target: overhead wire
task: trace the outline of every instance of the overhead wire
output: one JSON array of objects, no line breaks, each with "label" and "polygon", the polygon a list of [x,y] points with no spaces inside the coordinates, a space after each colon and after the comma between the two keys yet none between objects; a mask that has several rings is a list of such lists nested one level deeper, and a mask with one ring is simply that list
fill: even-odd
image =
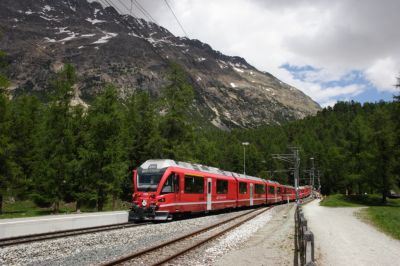
[{"label": "overhead wire", "polygon": [[169,4],[167,0],[164,0],[165,3],[173,15],[179,26],[186,37],[188,38],[188,35],[184,29],[181,23],[177,17],[171,6]]},{"label": "overhead wire", "polygon": [[[208,71],[206,70],[203,64],[197,64],[197,62],[194,57],[189,54],[186,53],[179,50],[177,49],[179,48],[172,46],[174,45],[170,45],[166,47],[172,51],[176,51],[180,53],[179,54],[183,55],[188,61],[199,66],[199,68],[200,72],[204,72],[202,71],[203,69],[206,73]],[[186,38],[189,39],[188,34],[187,34],[179,20],[175,14],[172,8],[168,3],[166,0],[165,2],[172,14],[175,18],[185,35]],[[152,21],[158,25],[160,25],[150,14],[146,9],[137,2],[137,0],[133,0],[143,9],[143,13],[144,11]],[[198,79],[193,79],[193,82],[199,86],[199,87],[203,87],[202,86],[197,80]]]},{"label": "overhead wire", "polygon": [[149,20],[159,25],[157,22],[145,8],[136,0],[133,1],[135,2],[137,7],[141,10],[144,15],[149,18]]},{"label": "overhead wire", "polygon": [[[169,64],[170,62],[161,55],[154,47],[150,42],[150,47],[154,53],[160,57],[164,63]],[[130,22],[126,20],[120,19],[122,17],[119,17],[120,22],[124,25],[128,27],[129,29],[134,30],[135,27],[132,27],[131,23]],[[98,0],[100,1],[104,4],[105,3],[101,1],[104,1],[110,6],[117,10],[121,15],[123,14],[121,10],[117,7],[113,5],[113,4],[108,1],[110,0]],[[105,6],[107,6],[106,4]],[[129,12],[129,9],[128,10]]]},{"label": "overhead wire", "polygon": [[[198,70],[202,73],[204,74],[202,70],[203,69],[206,73],[207,71],[203,64],[197,64],[197,62],[191,55],[184,52],[183,52],[176,47],[172,45],[167,45],[166,48],[170,50],[172,52],[177,52],[185,57],[191,63],[199,66]],[[172,62],[167,58],[167,59],[157,51],[157,49],[147,40],[148,41],[153,52],[157,54],[165,63],[169,65]],[[149,17],[150,21],[158,25],[160,25],[150,14],[148,11],[135,0],[134,0],[141,8],[141,12],[149,15],[145,17]],[[200,88],[205,88],[202,84],[201,85],[197,79],[189,75],[189,76],[194,84],[195,84]],[[120,14],[124,14],[118,8],[117,10]],[[126,5],[124,5],[125,9],[129,12],[129,10]],[[108,0],[103,0],[106,1],[110,4],[110,6],[114,7],[113,5],[108,2]],[[126,22],[129,23],[127,20]]]},{"label": "overhead wire", "polygon": [[[149,21],[154,23],[158,25],[160,25],[150,14],[140,3],[135,0],[133,1],[140,7],[140,11],[149,19]],[[185,53],[182,52],[176,48],[172,46],[167,46],[167,48],[168,48],[172,51],[178,52],[188,59],[190,61],[195,62],[195,60],[190,56]],[[125,5],[123,5],[125,9],[129,12],[129,8]],[[120,9],[116,8],[119,13],[122,14],[123,14]],[[106,1],[113,7],[116,7],[114,6],[107,1],[109,0],[103,0]],[[156,53],[161,57],[162,57],[158,52]],[[150,46],[155,50],[153,45]],[[198,83],[196,82],[195,82],[196,84]],[[169,60],[168,61],[169,63]]]},{"label": "overhead wire", "polygon": [[[149,20],[150,21],[158,25],[160,25],[151,15],[137,0],[135,0],[133,1],[137,4],[136,6],[140,8],[140,10]],[[192,62],[196,62],[193,57],[179,50],[175,47],[171,46],[166,46],[172,51],[176,51],[183,55],[187,59]],[[187,33],[185,37],[188,38]],[[183,27],[182,28],[183,30]]]}]

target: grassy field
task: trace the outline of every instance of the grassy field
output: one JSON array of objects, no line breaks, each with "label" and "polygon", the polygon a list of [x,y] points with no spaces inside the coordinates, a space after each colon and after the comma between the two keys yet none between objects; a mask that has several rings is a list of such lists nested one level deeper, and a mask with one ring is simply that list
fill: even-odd
[{"label": "grassy field", "polygon": [[365,206],[355,202],[348,197],[344,195],[340,194],[334,194],[336,195],[331,195],[324,198],[320,203],[321,206],[332,207],[356,207]]},{"label": "grassy field", "polygon": [[332,207],[369,207],[362,211],[362,217],[382,231],[388,234],[394,238],[400,240],[400,199],[388,199],[388,203],[385,205],[382,205],[380,195],[348,196],[337,194],[328,196],[322,201],[320,203],[321,206]]},{"label": "grassy field", "polygon": [[[13,218],[19,218],[36,216],[47,215],[52,214],[52,208],[41,208],[36,206],[32,201],[26,200],[27,201],[5,202],[3,204],[3,214],[0,215],[0,219]],[[59,214],[75,213],[75,203],[60,203],[60,209]],[[128,202],[123,202],[118,200],[116,203],[116,207],[115,210],[128,210],[130,205]],[[94,212],[98,210],[95,208],[82,207],[80,212]],[[109,200],[105,206],[103,211],[111,211],[112,209],[111,200]]]}]

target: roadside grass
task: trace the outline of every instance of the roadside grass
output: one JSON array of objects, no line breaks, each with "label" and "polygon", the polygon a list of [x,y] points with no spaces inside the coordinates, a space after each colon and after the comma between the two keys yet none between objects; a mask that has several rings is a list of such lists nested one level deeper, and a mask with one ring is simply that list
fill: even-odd
[{"label": "roadside grass", "polygon": [[330,207],[358,207],[363,206],[363,205],[353,202],[349,197],[341,194],[337,194],[333,195],[330,195],[324,198],[320,203],[321,206]]},{"label": "roadside grass", "polygon": [[400,240],[400,207],[389,206],[383,207],[385,206],[377,207],[369,207],[366,211],[366,218],[374,225],[382,231],[388,234],[394,238]]},{"label": "roadside grass", "polygon": [[362,219],[378,228],[380,230],[396,239],[400,239],[400,199],[387,199],[387,205],[382,205],[380,195],[355,195],[347,196],[339,194],[327,196],[320,203],[321,206],[332,207],[369,207],[361,211],[357,216]]},{"label": "roadside grass", "polygon": [[[35,205],[32,201],[28,200],[22,201],[14,201],[16,202],[5,201],[3,204],[3,212],[0,216],[0,219],[17,218],[31,217],[35,216],[50,215],[54,213],[51,207],[47,208],[42,208]],[[63,214],[76,213],[75,206],[75,202],[71,203],[67,203],[61,202],[60,207],[59,214]],[[117,199],[115,210],[128,210],[130,205],[129,202],[125,202]],[[94,207],[90,207],[84,206],[80,209],[82,213],[87,212],[95,212],[98,210]],[[112,204],[111,200],[108,200],[103,209],[103,211],[112,211]]]}]

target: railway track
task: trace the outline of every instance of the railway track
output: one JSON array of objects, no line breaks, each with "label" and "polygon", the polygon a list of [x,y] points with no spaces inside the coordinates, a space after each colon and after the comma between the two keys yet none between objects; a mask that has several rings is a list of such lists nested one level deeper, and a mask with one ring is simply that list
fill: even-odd
[{"label": "railway track", "polygon": [[2,247],[21,244],[53,239],[61,238],[70,236],[74,236],[92,233],[107,231],[133,227],[140,226],[147,223],[136,224],[130,223],[122,223],[118,224],[102,226],[91,227],[76,229],[57,231],[48,233],[44,233],[13,237],[0,239],[0,247]]},{"label": "railway track", "polygon": [[114,260],[103,263],[100,266],[123,265],[121,264],[132,265],[137,265],[141,264],[146,265],[161,265],[172,260],[209,241],[214,239],[231,230],[239,226],[272,208],[272,207],[265,207],[256,209],[223,221],[219,222],[198,230],[152,247],[120,257]]}]

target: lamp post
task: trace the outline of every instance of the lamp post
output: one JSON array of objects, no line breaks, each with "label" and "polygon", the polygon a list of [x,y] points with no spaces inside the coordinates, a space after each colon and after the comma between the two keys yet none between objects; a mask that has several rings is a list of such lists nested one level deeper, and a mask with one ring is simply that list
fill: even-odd
[{"label": "lamp post", "polygon": [[315,172],[314,163],[314,159],[312,156],[310,159],[312,164],[311,171],[311,176],[312,180],[311,184],[313,190],[314,188],[314,170]]},{"label": "lamp post", "polygon": [[244,165],[243,163],[244,171],[244,175],[246,175],[245,166],[246,159],[245,158],[246,155],[245,150],[246,146],[250,145],[249,144],[249,142],[242,142],[242,143],[244,150]]}]

